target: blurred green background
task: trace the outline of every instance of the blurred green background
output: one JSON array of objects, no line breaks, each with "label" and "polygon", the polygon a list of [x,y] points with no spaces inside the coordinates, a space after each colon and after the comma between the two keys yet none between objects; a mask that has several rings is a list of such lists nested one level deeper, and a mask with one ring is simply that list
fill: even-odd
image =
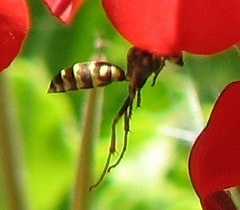
[{"label": "blurred green background", "polygon": [[[104,49],[104,53],[110,62],[126,68],[126,54],[130,46],[113,28],[105,16],[99,0],[87,0],[70,26],[62,25],[57,19],[52,17],[41,1],[30,0],[29,4],[32,18],[32,28],[22,53],[7,70],[2,73],[6,75],[8,88],[12,91],[14,97],[13,106],[16,110],[22,138],[24,172],[28,197],[32,210],[69,210],[71,196],[75,182],[78,152],[81,142],[83,109],[87,91],[76,91],[60,94],[46,94],[47,90],[51,80],[62,68],[70,66],[74,63],[88,61],[96,51],[93,44],[99,34],[109,42],[109,46]],[[120,165],[107,175],[102,184],[92,192],[91,210],[184,210],[189,209],[194,210],[201,209],[188,177],[188,156],[192,143],[206,123],[213,104],[220,91],[230,82],[239,79],[240,73],[240,61],[238,51],[233,48],[217,55],[209,56],[198,56],[184,53],[184,67],[180,67],[168,62],[159,77],[155,88],[151,87],[151,80],[146,84],[142,92],[142,107],[134,110],[131,122],[131,130],[127,152]],[[111,122],[127,95],[127,82],[113,84],[104,88],[104,100],[101,130],[94,152],[94,181],[98,178],[104,165],[108,152]],[[120,151],[123,133],[123,125],[121,121],[118,125],[118,151]],[[0,173],[0,209],[6,209],[1,185],[4,181]]]}]

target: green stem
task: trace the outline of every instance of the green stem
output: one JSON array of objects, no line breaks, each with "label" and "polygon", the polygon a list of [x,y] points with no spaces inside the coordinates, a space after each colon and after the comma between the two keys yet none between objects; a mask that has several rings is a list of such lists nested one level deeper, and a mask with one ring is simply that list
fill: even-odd
[{"label": "green stem", "polygon": [[85,114],[83,122],[84,126],[83,131],[83,135],[81,141],[82,144],[80,150],[80,154],[78,162],[77,176],[73,198],[73,203],[72,210],[86,210],[90,209],[91,201],[91,193],[89,192],[89,188],[92,183],[92,165],[93,165],[92,161],[94,144],[96,140],[99,133],[100,127],[100,122],[102,109],[103,99],[103,88],[97,88],[95,89],[89,90],[88,96],[86,104]]},{"label": "green stem", "polygon": [[13,100],[12,94],[6,73],[8,72],[3,72],[0,76],[0,154],[1,176],[3,180],[3,189],[6,202],[7,209],[12,210],[24,210],[28,209],[27,206],[26,196],[24,182],[24,168],[22,155],[22,139],[20,134],[19,129],[18,123],[16,117],[16,109],[15,104]]}]

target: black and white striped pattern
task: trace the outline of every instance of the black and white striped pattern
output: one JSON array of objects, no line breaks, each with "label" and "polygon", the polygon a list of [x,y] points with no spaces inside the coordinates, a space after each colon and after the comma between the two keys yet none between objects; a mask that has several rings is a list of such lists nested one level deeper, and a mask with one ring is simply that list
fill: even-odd
[{"label": "black and white striped pattern", "polygon": [[122,81],[126,80],[125,73],[120,67],[111,64],[107,62],[95,61],[83,63],[78,63],[67,69],[61,70],[58,75],[55,76],[51,82],[48,93],[63,92],[74,90],[85,89],[89,89],[89,88],[105,86],[109,84],[114,81]]}]

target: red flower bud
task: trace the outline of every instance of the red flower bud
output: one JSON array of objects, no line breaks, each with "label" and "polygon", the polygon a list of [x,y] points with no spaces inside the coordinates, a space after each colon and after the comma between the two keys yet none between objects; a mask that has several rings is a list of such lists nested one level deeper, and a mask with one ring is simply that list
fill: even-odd
[{"label": "red flower bud", "polygon": [[12,61],[19,52],[23,41],[29,29],[29,18],[28,13],[27,6],[24,0],[3,0],[5,1],[0,1],[0,47],[0,72],[4,69],[9,66]]},{"label": "red flower bud", "polygon": [[43,0],[44,2],[49,8],[52,14],[60,19],[63,23],[68,24],[70,24],[79,8],[83,4],[85,0]]},{"label": "red flower bud", "polygon": [[[220,205],[221,205],[221,202],[230,205],[229,198],[223,195],[223,190],[232,187],[240,185],[240,157],[239,153],[240,149],[240,82],[234,82],[227,86],[220,96],[216,103],[206,128],[202,132],[197,139],[191,151],[189,162],[190,177],[196,191],[202,202],[204,209],[222,209],[215,206]],[[216,208],[208,208],[205,206],[212,206]],[[225,208],[229,210],[233,208]]]},{"label": "red flower bud", "polygon": [[103,0],[103,5],[109,18],[118,31],[135,46],[160,55],[171,55],[180,53],[182,51],[198,54],[210,54],[218,52],[227,48],[240,41],[240,0],[181,0],[122,0]]}]

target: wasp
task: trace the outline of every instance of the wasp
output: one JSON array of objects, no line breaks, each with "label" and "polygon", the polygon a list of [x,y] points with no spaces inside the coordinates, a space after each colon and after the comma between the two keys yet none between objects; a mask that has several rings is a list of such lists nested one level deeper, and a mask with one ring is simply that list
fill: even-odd
[{"label": "wasp", "polygon": [[[62,92],[74,90],[78,90],[91,88],[105,86],[115,81],[128,81],[129,85],[128,87],[129,91],[128,95],[113,120],[111,127],[111,140],[109,150],[109,154],[105,166],[101,175],[97,182],[89,188],[91,190],[99,185],[107,172],[118,165],[122,159],[127,148],[128,134],[130,130],[130,121],[132,114],[134,100],[136,97],[136,106],[141,107],[141,90],[150,76],[153,74],[152,86],[155,85],[157,77],[165,65],[166,59],[180,66],[183,65],[182,55],[166,56],[158,56],[147,51],[132,47],[127,54],[127,69],[126,74],[119,66],[106,62],[96,61],[92,61],[84,63],[78,63],[67,69],[63,69],[52,81],[49,88],[48,93]],[[122,150],[117,160],[114,164],[110,165],[111,161],[111,158],[116,151],[116,125],[123,116],[124,120],[124,140]]]}]

